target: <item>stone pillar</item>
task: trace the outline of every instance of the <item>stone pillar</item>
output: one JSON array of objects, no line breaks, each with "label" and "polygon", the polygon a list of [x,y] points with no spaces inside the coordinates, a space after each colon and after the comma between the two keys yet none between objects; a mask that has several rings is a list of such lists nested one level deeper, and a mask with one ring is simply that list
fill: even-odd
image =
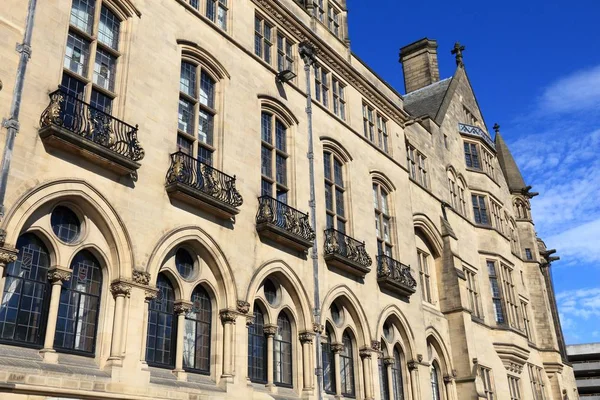
[{"label": "stone pillar", "polygon": [[274,345],[273,340],[278,330],[278,326],[273,324],[269,324],[264,326],[264,332],[267,337],[267,387],[274,387],[274,359],[273,355]]},{"label": "stone pillar", "polygon": [[340,369],[341,365],[340,360],[340,354],[344,349],[344,345],[341,343],[335,343],[331,345],[331,349],[334,354],[335,378],[335,389],[337,397],[341,397],[341,380]]},{"label": "stone pillar", "polygon": [[414,360],[408,361],[408,368],[410,376],[410,381],[411,389],[409,393],[410,399],[415,400],[420,400],[419,380],[418,377],[418,362]]},{"label": "stone pillar", "polygon": [[223,325],[223,372],[222,377],[229,377],[233,376],[234,367],[233,352],[233,348],[234,344],[233,339],[233,331],[237,316],[236,311],[225,309],[220,311],[220,318]]},{"label": "stone pillar", "polygon": [[192,306],[191,302],[179,300],[174,303],[174,310],[177,316],[177,334],[175,352],[175,369],[174,371],[179,380],[185,380],[185,372],[183,368],[183,353],[185,329],[185,314],[190,310]]},{"label": "stone pillar", "polygon": [[72,271],[58,266],[53,266],[48,273],[48,278],[51,282],[52,287],[51,292],[51,297],[50,301],[44,346],[41,352],[44,354],[44,361],[56,363],[59,359],[54,355],[50,355],[55,353],[53,346],[55,335],[62,284],[65,281],[69,281],[72,275]]},{"label": "stone pillar", "polygon": [[384,357],[383,362],[386,374],[386,378],[388,382],[389,399],[385,399],[387,400],[394,399],[395,397],[393,383],[393,374],[392,367],[395,361],[396,360],[392,357]]},{"label": "stone pillar", "polygon": [[143,364],[147,364],[145,359],[146,355],[147,335],[148,322],[149,314],[149,303],[157,297],[158,293],[157,289],[147,289],[145,292],[145,303],[143,319],[142,335],[141,339],[140,360]]},{"label": "stone pillar", "polygon": [[124,307],[124,312],[122,333],[121,348],[121,357],[125,357],[126,353],[126,349],[128,332],[128,327],[130,322],[129,317],[131,298],[131,294],[129,293],[125,296]]},{"label": "stone pillar", "polygon": [[360,350],[359,354],[362,360],[363,364],[364,390],[365,400],[374,400],[372,379],[373,375],[373,371],[371,363],[372,356],[371,349],[367,348],[364,348]]},{"label": "stone pillar", "polygon": [[4,278],[6,265],[16,261],[18,257],[18,250],[14,248],[2,247],[0,250],[0,301],[1,301],[3,293],[5,282]]},{"label": "stone pillar", "polygon": [[[246,356],[245,358],[244,356],[245,365],[246,381],[249,386],[251,384],[251,380],[248,374],[249,367],[248,362],[248,356]],[[247,329],[251,329],[250,328],[254,323],[254,318],[252,314],[247,314],[246,319],[246,325]],[[247,330],[246,335],[246,347],[247,349],[249,345],[248,342],[248,337],[249,335]]]},{"label": "stone pillar", "polygon": [[453,391],[453,383],[454,379],[452,376],[446,375],[445,375],[443,379],[444,381],[446,395],[446,399],[449,400],[454,400]]},{"label": "stone pillar", "polygon": [[309,331],[305,331],[300,333],[299,337],[302,347],[303,375],[303,391],[310,391],[314,389],[314,376],[312,362],[313,359],[312,346],[314,338],[314,333]]},{"label": "stone pillar", "polygon": [[124,313],[124,308],[125,298],[130,295],[131,289],[131,285],[123,282],[113,282],[111,285],[110,290],[115,300],[115,305],[113,325],[111,349],[109,360],[118,360],[122,358],[123,327],[124,319],[123,317]]}]

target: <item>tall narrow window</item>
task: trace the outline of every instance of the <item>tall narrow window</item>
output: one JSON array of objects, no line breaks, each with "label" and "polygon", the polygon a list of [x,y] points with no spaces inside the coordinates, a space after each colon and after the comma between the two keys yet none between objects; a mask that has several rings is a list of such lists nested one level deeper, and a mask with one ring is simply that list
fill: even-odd
[{"label": "tall narrow window", "polygon": [[423,291],[424,300],[429,303],[433,303],[433,299],[431,283],[431,276],[429,264],[429,254],[426,253],[420,250],[417,250],[420,281],[420,284]]},{"label": "tall narrow window", "polygon": [[179,150],[191,156],[196,156],[199,161],[212,166],[214,147],[214,130],[216,111],[215,101],[216,81],[210,76],[206,70],[199,65],[184,61],[181,65],[179,106],[178,119],[178,133],[177,142]]},{"label": "tall narrow window", "polygon": [[381,400],[390,400],[389,384],[388,379],[387,367],[384,362],[384,357],[387,357],[387,351],[383,340],[383,338],[381,342],[382,354],[378,358],[379,379],[381,394]]},{"label": "tall narrow window", "polygon": [[394,362],[392,368],[392,375],[394,396],[394,400],[404,400],[404,389],[402,371],[402,362],[401,355],[398,349],[396,347],[393,352]]},{"label": "tall narrow window", "polygon": [[463,270],[465,274],[466,279],[467,289],[469,300],[469,306],[473,316],[480,318],[483,316],[480,309],[479,298],[479,294],[477,282],[477,277],[475,273],[469,269],[465,268]]},{"label": "tall narrow window", "polygon": [[346,233],[346,214],[344,197],[345,193],[343,170],[343,165],[339,158],[334,155],[330,152],[326,151],[324,155],[325,198],[326,202],[326,213],[327,229],[335,229],[343,233]]},{"label": "tall narrow window", "polygon": [[341,390],[341,395],[348,397],[355,397],[354,366],[354,361],[352,340],[349,334],[346,332],[343,336],[343,349],[340,355],[340,368]]},{"label": "tall narrow window", "polygon": [[175,360],[174,353],[175,347],[174,304],[175,296],[173,286],[164,274],[159,274],[157,278],[157,284],[158,294],[156,298],[151,301],[149,305],[148,328],[146,347],[146,360],[149,365],[166,368],[173,368]]},{"label": "tall narrow window", "polygon": [[277,33],[277,68],[279,72],[284,70],[288,70],[293,71],[294,69],[293,46],[292,42],[285,36],[280,33]]},{"label": "tall narrow window", "polygon": [[320,102],[324,107],[329,108],[329,76],[328,71],[319,65],[315,63],[314,65],[315,83],[315,97],[316,101]]},{"label": "tall narrow window", "polygon": [[[61,88],[69,94],[77,97],[81,100],[90,102],[93,107],[107,113],[111,114],[113,101],[116,96],[116,76],[118,59],[121,55],[119,47],[119,41],[121,22],[117,16],[99,0],[73,0],[70,18],[70,24],[64,61]],[[76,111],[81,105],[70,98],[65,105],[67,119],[62,122],[68,125],[74,123],[74,114],[67,111]]]},{"label": "tall narrow window", "polygon": [[523,327],[528,339],[531,341],[533,339],[533,335],[531,330],[531,326],[529,316],[528,305],[525,301],[521,301],[521,312],[523,320]]},{"label": "tall narrow window", "polygon": [[440,388],[439,379],[439,369],[436,362],[433,362],[430,369],[430,382],[432,390],[432,400],[441,400]]},{"label": "tall narrow window", "polygon": [[344,120],[346,119],[346,104],[344,92],[345,91],[345,87],[337,78],[333,77],[332,78],[333,105],[334,114]]},{"label": "tall narrow window", "polygon": [[255,18],[255,54],[269,64],[271,64],[272,60],[272,34],[273,26],[257,15]]},{"label": "tall narrow window", "polygon": [[328,28],[336,37],[341,38],[340,21],[340,12],[329,2],[328,9]]},{"label": "tall narrow window", "polygon": [[510,375],[508,375],[509,388],[510,394],[510,400],[521,400],[520,387],[520,379],[514,376]]},{"label": "tall narrow window", "polygon": [[194,290],[191,297],[192,306],[185,318],[185,328],[183,346],[183,360],[185,369],[204,374],[210,374],[211,336],[212,310],[211,300],[206,290],[201,286],[197,286]]},{"label": "tall narrow window", "polygon": [[76,254],[71,264],[72,278],[64,283],[61,292],[54,345],[55,348],[84,353],[94,353],[98,315],[99,311],[102,280],[102,272],[98,261],[89,251],[84,250]]},{"label": "tall narrow window", "polygon": [[466,216],[467,212],[466,210],[467,210],[465,195],[465,189],[466,185],[463,180],[459,177],[458,181],[457,181],[459,201],[458,206],[459,206],[458,210],[461,215]]},{"label": "tall narrow window", "polygon": [[480,377],[483,383],[484,392],[487,400],[495,400],[496,398],[494,391],[493,379],[492,370],[483,366],[479,366],[479,371]]},{"label": "tall narrow window", "polygon": [[373,183],[373,199],[375,214],[375,222],[377,237],[378,254],[392,257],[391,219],[388,201],[388,192],[379,183]]},{"label": "tall narrow window", "polygon": [[228,7],[227,0],[206,0],[206,14],[207,18],[218,25],[221,29],[226,30],[227,28],[227,19]]},{"label": "tall narrow window", "polygon": [[493,261],[487,261],[486,263],[488,270],[488,272],[490,283],[492,299],[494,309],[495,319],[498,324],[504,324],[505,320],[503,308],[502,303],[502,298],[498,281],[496,270],[496,263]]},{"label": "tall narrow window", "polygon": [[325,340],[322,344],[322,353],[323,375],[323,379],[324,391],[329,394],[335,394],[336,387],[335,378],[336,375],[334,359],[334,354],[332,350],[332,333],[329,327],[327,327],[326,332],[326,336]]},{"label": "tall narrow window", "polygon": [[489,221],[486,203],[486,200],[484,196],[476,195],[472,195],[472,202],[474,215],[474,219],[477,224],[490,225],[490,221]]},{"label": "tall narrow window", "polygon": [[262,311],[259,306],[255,304],[253,311],[254,317],[253,323],[248,329],[248,377],[253,382],[262,383],[266,383],[267,379],[267,375],[266,338],[264,332],[264,316]]},{"label": "tall narrow window", "polygon": [[427,174],[426,161],[426,157],[421,153],[413,146],[407,143],[407,167],[409,171],[411,178],[424,187],[428,187]]},{"label": "tall narrow window", "polygon": [[32,234],[26,233],[17,240],[18,257],[16,261],[7,265],[4,287],[0,308],[0,341],[11,343],[30,345],[42,345],[46,315],[45,305],[49,302],[49,291],[48,270],[50,262],[49,252],[41,240]]},{"label": "tall narrow window", "polygon": [[516,295],[515,286],[513,278],[512,269],[506,265],[502,264],[502,273],[504,296],[505,303],[506,309],[508,316],[509,323],[513,328],[521,329],[520,325],[519,316],[519,307],[517,303],[517,299]]},{"label": "tall narrow window", "polygon": [[450,204],[454,210],[455,210],[460,213],[459,207],[458,190],[456,180],[454,174],[450,171],[448,171],[448,178],[449,196]]},{"label": "tall narrow window", "polygon": [[480,170],[481,166],[479,158],[478,148],[476,144],[467,142],[464,142],[464,149],[466,164],[467,167],[476,169]]},{"label": "tall narrow window", "polygon": [[287,180],[287,164],[289,156],[287,152],[287,128],[283,122],[273,114],[266,112],[262,112],[261,117],[261,194],[267,196],[274,198],[283,203],[287,204],[288,185]]},{"label": "tall narrow window", "polygon": [[377,113],[377,132],[378,144],[379,148],[383,150],[384,152],[389,153],[389,144],[387,128],[387,120]]},{"label": "tall narrow window", "polygon": [[273,341],[273,356],[274,380],[277,385],[291,387],[293,382],[292,381],[292,334],[290,321],[286,314],[281,312],[277,321],[277,332]]},{"label": "tall narrow window", "polygon": [[325,9],[324,8],[324,0],[312,0],[313,6],[313,14],[320,22],[324,22]]},{"label": "tall narrow window", "polygon": [[494,158],[492,154],[488,151],[482,148],[483,164],[483,168],[486,173],[493,179],[495,179]]},{"label": "tall narrow window", "polygon": [[370,142],[375,142],[375,124],[374,115],[375,111],[368,105],[363,103],[363,119],[364,135]]},{"label": "tall narrow window", "polygon": [[501,212],[501,206],[493,200],[491,200],[491,208],[492,218],[494,226],[500,233],[504,233],[504,225]]},{"label": "tall narrow window", "polygon": [[533,396],[533,400],[546,400],[545,387],[543,377],[543,369],[532,364],[528,364],[528,367]]}]

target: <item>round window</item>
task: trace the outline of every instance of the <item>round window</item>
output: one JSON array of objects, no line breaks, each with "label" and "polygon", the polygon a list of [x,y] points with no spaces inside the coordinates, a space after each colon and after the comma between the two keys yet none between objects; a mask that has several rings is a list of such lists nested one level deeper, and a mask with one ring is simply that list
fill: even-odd
[{"label": "round window", "polygon": [[53,211],[51,215],[51,223],[53,231],[59,239],[67,243],[72,243],[79,237],[81,229],[81,222],[75,213],[70,209],[64,206],[58,206]]},{"label": "round window", "polygon": [[263,288],[265,297],[268,303],[273,306],[277,306],[276,305],[278,301],[278,293],[277,288],[274,282],[268,279],[264,282]]},{"label": "round window", "polygon": [[194,270],[194,262],[193,258],[190,253],[186,250],[182,248],[177,250],[175,258],[176,267],[178,271],[182,278],[187,279],[191,278],[193,274]]},{"label": "round window", "polygon": [[338,306],[334,303],[333,303],[330,308],[331,316],[334,323],[339,326],[343,323],[343,313]]}]

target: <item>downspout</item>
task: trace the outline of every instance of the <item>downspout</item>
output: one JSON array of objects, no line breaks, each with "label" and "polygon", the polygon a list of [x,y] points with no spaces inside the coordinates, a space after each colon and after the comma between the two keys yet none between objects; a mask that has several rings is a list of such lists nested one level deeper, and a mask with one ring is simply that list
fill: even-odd
[{"label": "downspout", "polygon": [[[315,230],[317,226],[316,215],[315,186],[314,165],[314,149],[313,138],[312,115],[312,101],[310,68],[315,61],[314,53],[314,49],[310,43],[306,42],[302,42],[299,46],[299,53],[304,62],[304,68],[306,79],[306,84],[307,102],[306,109],[308,129],[308,151],[307,155],[309,162],[310,190],[310,195],[309,206],[311,214],[311,223]],[[315,331],[316,365],[315,372],[317,383],[317,399],[322,400],[322,395],[323,382],[322,380],[323,374],[321,350],[321,317],[319,287],[318,276],[319,278],[318,251],[318,245],[317,236],[315,233],[311,255],[313,267],[314,297],[314,307],[313,311],[314,321],[318,328]]]},{"label": "downspout", "polygon": [[[16,51],[20,53],[20,58],[17,70],[9,118],[2,121],[2,126],[7,128],[7,133],[5,145],[2,157],[0,177],[0,218],[4,217],[5,209],[4,203],[11,160],[16,136],[19,131],[19,116],[27,64],[31,56],[31,41],[37,0],[30,0],[29,3],[24,36],[23,43],[16,45]],[[0,232],[0,243],[5,235],[5,232]]]}]

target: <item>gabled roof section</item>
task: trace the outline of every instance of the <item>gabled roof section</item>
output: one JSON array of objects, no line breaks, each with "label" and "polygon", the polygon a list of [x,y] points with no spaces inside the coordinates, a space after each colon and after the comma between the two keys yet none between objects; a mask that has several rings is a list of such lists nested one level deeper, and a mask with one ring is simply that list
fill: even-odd
[{"label": "gabled roof section", "polygon": [[517,192],[521,192],[526,189],[526,184],[518,167],[506,143],[502,137],[499,131],[498,131],[495,138],[496,150],[499,163],[509,188],[512,193]]},{"label": "gabled roof section", "polygon": [[404,97],[404,107],[406,111],[415,117],[427,116],[434,120],[444,99],[451,82],[452,78],[447,78],[407,94]]}]

